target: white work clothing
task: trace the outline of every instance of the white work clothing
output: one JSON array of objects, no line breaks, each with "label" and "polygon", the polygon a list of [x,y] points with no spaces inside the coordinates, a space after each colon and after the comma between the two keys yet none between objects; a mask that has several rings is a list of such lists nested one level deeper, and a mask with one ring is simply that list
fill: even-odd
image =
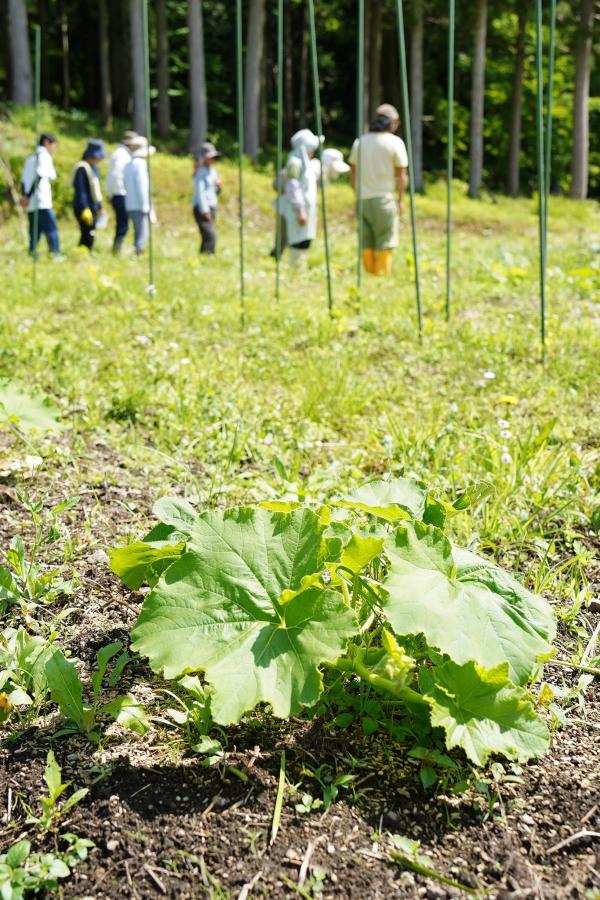
[{"label": "white work clothing", "polygon": [[[286,170],[285,192],[281,202],[281,213],[286,220],[288,244],[292,245],[316,238],[317,228],[317,178],[304,147],[292,151],[288,159]],[[302,225],[298,222],[298,211],[303,211],[307,218],[306,224]]]},{"label": "white work clothing", "polygon": [[131,154],[125,145],[121,144],[116,149],[110,157],[109,166],[106,178],[106,194],[109,200],[116,196],[125,196],[126,192],[124,178],[124,174],[125,168],[131,159]]},{"label": "white work clothing", "polygon": [[22,177],[22,183],[25,194],[29,194],[37,177],[38,185],[29,198],[27,212],[33,212],[37,209],[42,210],[52,209],[52,193],[51,182],[57,179],[56,172],[51,155],[45,146],[38,146],[35,152],[28,157],[25,162]]},{"label": "white work clothing", "polygon": [[[393,197],[397,194],[396,168],[408,168],[408,157],[406,147],[402,139],[390,132],[371,132],[360,136],[360,194],[364,200],[379,197]],[[349,162],[358,169],[359,163],[359,138],[353,144]]]},{"label": "white work clothing", "polygon": [[147,161],[141,157],[131,157],[124,170],[125,202],[127,213],[136,211],[146,213],[150,213],[149,178]]}]

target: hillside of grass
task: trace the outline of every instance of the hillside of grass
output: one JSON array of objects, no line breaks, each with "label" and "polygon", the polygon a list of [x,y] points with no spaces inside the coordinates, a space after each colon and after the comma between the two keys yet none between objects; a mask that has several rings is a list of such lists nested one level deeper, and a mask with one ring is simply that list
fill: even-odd
[{"label": "hillside of grass", "polygon": [[[596,885],[586,865],[586,844],[549,857],[545,849],[581,829],[581,816],[597,804],[597,703],[592,676],[568,665],[598,666],[600,454],[600,211],[596,203],[551,198],[549,225],[546,362],[542,365],[539,335],[538,235],[536,198],[467,200],[463,183],[454,184],[453,298],[450,322],[445,321],[445,184],[432,184],[416,201],[424,319],[423,342],[418,342],[408,212],[390,280],[363,275],[360,297],[356,289],[356,239],[352,191],[345,180],[327,190],[333,284],[333,316],[328,315],[322,231],[303,271],[281,262],[281,297],[276,303],[271,172],[245,167],[245,328],[240,323],[237,160],[223,159],[217,256],[200,258],[191,207],[192,162],[176,139],[151,159],[158,226],[154,230],[156,295],[148,293],[148,260],[134,257],[130,241],[122,258],[111,256],[113,218],[91,255],[77,247],[78,231],[69,204],[68,177],[89,136],[104,136],[111,150],[119,131],[104,135],[85,117],[59,115],[46,107],[41,127],[59,132],[57,205],[64,263],[41,253],[34,278],[15,213],[0,222],[0,377],[45,393],[59,409],[63,430],[59,436],[20,435],[6,425],[0,435],[1,547],[18,535],[31,547],[35,517],[74,497],[53,537],[35,551],[43,567],[61,566],[74,580],[74,594],[36,611],[43,634],[53,634],[78,660],[88,681],[95,651],[112,639],[127,642],[143,596],[120,585],[108,569],[107,550],[140,536],[152,521],[151,504],[162,495],[179,495],[202,509],[279,498],[317,503],[381,474],[417,477],[450,503],[483,481],[490,485],[448,527],[454,540],[494,559],[551,602],[559,623],[557,654],[566,667],[550,664],[543,674],[557,708],[547,719],[556,735],[554,749],[538,764],[479,773],[459,755],[455,777],[432,761],[433,780],[428,787],[406,755],[414,736],[391,748],[384,713],[369,736],[357,725],[344,732],[300,718],[285,726],[261,710],[238,728],[221,729],[228,762],[199,767],[184,730],[166,722],[164,686],[137,656],[127,683],[157,719],[147,737],[108,732],[96,748],[73,736],[54,743],[66,773],[91,789],[72,825],[99,845],[65,896],[127,896],[131,871],[140,872],[139,896],[191,896],[202,878],[201,896],[235,896],[259,872],[264,897],[296,896],[285,880],[310,843],[326,878],[325,897],[424,896],[415,891],[443,889],[393,868],[373,847],[373,834],[394,831],[420,839],[448,876],[456,866],[473,872],[492,898],[518,888],[556,897],[556,884],[584,893]],[[53,732],[47,718],[14,730],[1,753],[0,797],[18,775],[25,800],[32,804]],[[303,791],[322,791],[313,773],[321,761],[332,774],[351,773],[366,790],[344,791],[327,816],[296,809]],[[1,151],[17,175],[34,138],[29,117],[21,113],[1,123]],[[290,786],[277,845],[268,846],[282,747],[288,754]],[[6,844],[27,827],[20,808],[3,827]],[[562,803],[559,822],[550,816],[555,790]],[[526,807],[537,824],[522,830],[520,816]],[[515,868],[514,856],[529,856],[533,869]],[[378,704],[377,695],[366,690],[360,702]],[[309,896],[322,896],[313,872]],[[124,817],[111,820],[113,797]],[[141,862],[163,882],[162,892]]]}]

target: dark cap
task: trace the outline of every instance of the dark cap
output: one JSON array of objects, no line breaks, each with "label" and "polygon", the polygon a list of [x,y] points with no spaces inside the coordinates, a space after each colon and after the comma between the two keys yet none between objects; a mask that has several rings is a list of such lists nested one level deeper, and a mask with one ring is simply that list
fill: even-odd
[{"label": "dark cap", "polygon": [[215,145],[211,142],[207,141],[202,143],[196,156],[197,160],[211,159],[220,158],[222,154],[216,150]]},{"label": "dark cap", "polygon": [[106,157],[106,153],[103,141],[99,139],[91,139],[88,143],[83,155],[83,159],[90,158],[103,159]]},{"label": "dark cap", "polygon": [[49,133],[42,133],[39,140],[39,145],[41,146],[45,143],[57,143],[57,138],[53,134]]}]

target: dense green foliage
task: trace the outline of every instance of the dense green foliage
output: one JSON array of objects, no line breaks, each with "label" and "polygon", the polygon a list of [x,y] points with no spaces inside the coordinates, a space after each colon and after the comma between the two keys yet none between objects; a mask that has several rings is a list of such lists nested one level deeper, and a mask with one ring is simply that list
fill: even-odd
[{"label": "dense green foliage", "polygon": [[[448,501],[435,499],[416,480],[373,480],[354,494],[312,510],[297,503],[268,502],[262,507],[198,513],[183,500],[161,500],[153,509],[161,522],[146,537],[154,552],[143,575],[154,585],[132,634],[132,649],[149,658],[152,669],[172,679],[201,669],[210,688],[210,709],[217,724],[235,723],[262,702],[270,704],[276,716],[287,718],[317,704],[327,687],[320,672],[323,665],[372,687],[388,701],[405,703],[407,715],[425,705],[433,724],[444,729],[448,747],[461,747],[474,764],[483,765],[493,752],[522,762],[546,750],[550,736],[522,687],[539,671],[539,658],[550,655],[555,623],[550,607],[485,558],[453,548],[439,526],[456,510]],[[127,582],[140,579],[139,543],[113,556],[112,569]],[[173,560],[173,546],[179,548],[179,559]]]},{"label": "dense green foliage", "polygon": [[[63,101],[62,15],[68,24],[70,39],[70,105],[96,113],[100,108],[100,87],[97,6],[49,0],[30,6],[30,21],[44,21],[42,97],[60,105]],[[350,0],[327,0],[316,5],[324,129],[330,142],[348,147],[355,134],[356,122],[356,3]],[[519,4],[509,0],[490,0],[486,65],[485,182],[493,191],[505,185],[508,132]],[[222,0],[205,0],[203,6],[210,136],[232,150],[235,133],[234,24],[230,6]],[[424,66],[424,169],[436,176],[445,166],[447,19],[447,4],[438,0],[427,0]],[[571,155],[572,99],[574,80],[574,51],[579,5],[575,0],[558,2],[558,36],[554,90],[554,129],[552,153],[553,188],[567,188]],[[286,16],[287,42],[285,131],[288,137],[299,125],[314,125],[311,84],[302,48],[307,26],[304,2],[290,0]],[[458,0],[456,46],[455,170],[458,177],[465,180],[468,167],[469,116],[474,3]],[[186,6],[181,0],[168,0],[170,89],[174,126],[186,130],[189,122],[189,81]],[[131,80],[128,35],[128,3],[110,3],[111,65],[115,114],[125,119],[129,116]],[[535,188],[535,100],[534,21],[532,4],[526,35],[522,153],[522,188],[529,191]],[[271,159],[276,138],[275,116],[276,84],[276,5],[267,3],[265,60],[262,89],[262,116],[263,146]],[[394,2],[381,0],[382,28],[381,95],[401,107]],[[600,69],[592,69],[590,116],[590,135],[600,128]],[[600,191],[600,151],[593,140],[590,149],[590,194]],[[151,22],[153,100],[156,104],[156,36],[154,17]],[[7,87],[6,45],[0,75],[0,86]],[[174,132],[172,141],[186,149],[187,136]],[[407,37],[410,41],[412,7],[406,3]]]}]

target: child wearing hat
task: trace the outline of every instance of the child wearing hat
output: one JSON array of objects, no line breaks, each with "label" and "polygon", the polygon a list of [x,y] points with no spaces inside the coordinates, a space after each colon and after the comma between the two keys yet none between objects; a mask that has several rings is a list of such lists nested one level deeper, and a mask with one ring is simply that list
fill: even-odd
[{"label": "child wearing hat", "polygon": [[217,237],[215,225],[218,195],[221,191],[222,184],[214,165],[215,160],[221,156],[212,142],[203,142],[194,161],[193,188],[193,213],[201,235],[200,254],[215,254]]},{"label": "child wearing hat", "polygon": [[110,157],[108,172],[106,178],[106,194],[112,205],[115,213],[115,236],[112,249],[114,254],[120,254],[123,242],[128,230],[128,218],[125,199],[126,195],[124,176],[124,171],[131,158],[131,147],[139,136],[137,132],[129,130],[125,132],[121,142]]},{"label": "child wearing hat", "polygon": [[95,235],[95,225],[102,207],[102,197],[98,165],[106,156],[103,140],[93,139],[88,142],[82,158],[73,171],[71,182],[74,189],[73,210],[80,228],[80,237],[79,246],[83,246],[92,251]]},{"label": "child wearing hat", "polygon": [[134,228],[134,248],[137,256],[143,253],[150,234],[149,220],[151,213],[150,190],[150,180],[147,159],[156,152],[156,148],[148,142],[147,138],[143,136],[138,136],[128,144],[131,157],[124,170],[125,203],[128,217]]}]

